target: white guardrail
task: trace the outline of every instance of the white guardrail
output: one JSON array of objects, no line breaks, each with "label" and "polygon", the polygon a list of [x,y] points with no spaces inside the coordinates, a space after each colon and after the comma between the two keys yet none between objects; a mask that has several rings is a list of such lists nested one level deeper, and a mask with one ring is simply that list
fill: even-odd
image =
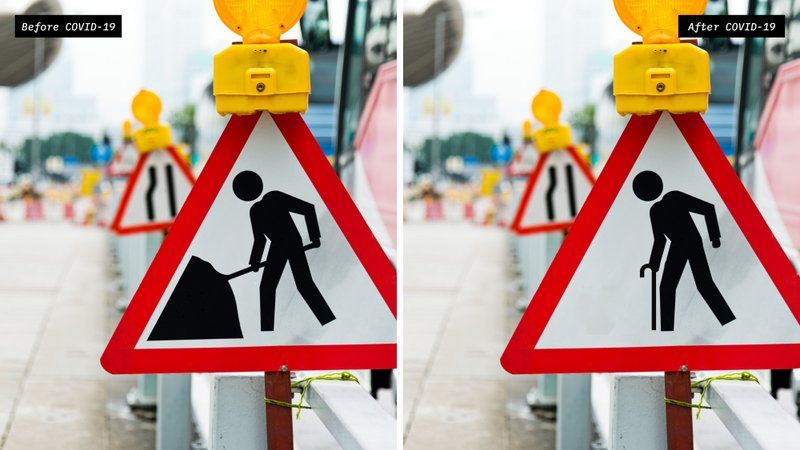
[{"label": "white guardrail", "polygon": [[[713,409],[702,411],[703,415],[715,414],[738,445],[745,450],[789,450],[800,449],[800,424],[795,417],[780,406],[764,387],[755,382],[718,380],[711,383],[704,401]],[[632,448],[643,450],[666,448],[666,424],[664,398],[664,375],[621,374],[612,376],[610,419],[609,448],[613,450]],[[701,442],[695,442],[695,448],[704,448]]]},{"label": "white guardrail", "polygon": [[[303,410],[300,421],[313,416],[321,422],[336,442],[345,450],[387,450],[396,448],[396,419],[382,408],[374,398],[358,383],[319,380],[312,382],[304,399],[313,410]],[[202,417],[195,418],[201,435],[206,438],[209,450],[229,449],[246,450],[263,450],[266,446],[264,391],[264,375],[230,375],[216,374],[207,376],[210,384],[210,413],[207,419]],[[196,413],[206,409],[205,402],[194,395],[193,407]]]},{"label": "white guardrail", "polygon": [[711,384],[706,396],[706,400],[716,415],[725,425],[737,442],[744,450],[755,449],[773,450],[784,449],[800,449],[800,422],[781,407],[761,385],[751,382],[716,381]]},{"label": "white guardrail", "polygon": [[[592,374],[589,393],[584,383],[565,383],[563,377],[559,377],[558,401],[567,403],[556,405],[559,411],[557,429],[559,450],[571,450],[569,442],[584,442],[592,437],[592,430],[583,426],[584,415],[573,413],[581,406],[591,401],[592,420],[597,439],[593,448],[651,450],[666,450],[666,428],[663,375],[649,374]],[[701,420],[695,421],[695,448],[741,448],[745,450],[800,450],[800,421],[769,395],[768,385],[751,382],[721,380],[712,382],[704,400],[712,409],[703,412]],[[538,285],[560,243],[559,235],[551,234],[544,236],[511,237],[510,244],[516,256],[520,297],[518,307],[524,308]],[[555,402],[555,393],[547,376],[539,376],[537,388],[527,395],[529,403]],[[590,397],[582,402],[581,397]]]},{"label": "white guardrail", "polygon": [[[193,448],[250,450],[263,450],[266,446],[266,436],[263,374],[194,374],[159,376],[157,393],[155,375],[138,376],[138,384],[128,396],[129,403],[137,406],[158,404],[156,447],[160,449],[188,448],[194,427],[199,437]],[[334,441],[345,450],[382,450],[396,448],[396,419],[359,383],[318,380],[311,383],[304,400],[313,410],[303,410],[300,420],[295,421],[295,442],[304,440],[304,431],[311,431],[312,439],[326,438],[324,446],[330,447]],[[135,291],[161,241],[161,234],[150,233],[122,237],[112,236],[111,243],[119,271],[118,278],[112,282],[121,295],[116,307],[124,309]],[[325,428],[330,435],[325,437]]]}]

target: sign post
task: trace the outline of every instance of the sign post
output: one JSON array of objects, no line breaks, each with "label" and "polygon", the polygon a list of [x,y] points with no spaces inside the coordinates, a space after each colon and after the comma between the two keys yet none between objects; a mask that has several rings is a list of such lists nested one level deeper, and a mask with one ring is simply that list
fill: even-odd
[{"label": "sign post", "polygon": [[355,205],[299,113],[307,109],[310,84],[309,55],[293,43],[279,38],[302,17],[306,1],[291,0],[267,7],[266,2],[214,1],[218,15],[242,40],[214,56],[214,88],[218,113],[232,115],[106,348],[100,363],[111,373],[263,372],[268,449],[292,449],[292,396],[291,371],[314,370],[392,369],[396,367],[396,270]]},{"label": "sign post", "polygon": [[654,9],[646,2],[615,0],[615,6],[624,23],[644,40],[615,55],[614,84],[618,113],[631,115],[630,120],[511,338],[500,362],[510,373],[664,372],[669,449],[692,449],[691,392],[690,371],[792,368],[800,365],[800,281],[795,270],[699,113],[707,110],[710,79],[708,54],[690,42],[680,42],[677,32],[677,14],[702,14],[706,0],[662,2]]},{"label": "sign post", "polygon": [[[672,1],[674,9],[665,6],[651,10],[630,0],[615,0],[615,7],[623,23],[630,29],[642,37],[642,43],[633,45],[615,56],[614,69],[614,92],[616,99],[617,111],[621,114],[652,114],[658,111],[668,111],[672,113],[697,113],[707,111],[710,88],[710,70],[708,54],[694,44],[680,41],[677,27],[679,14],[703,14],[707,0]],[[667,447],[671,450],[691,450],[693,446],[693,432],[691,408],[666,402]],[[679,371],[665,371],[665,397],[690,405],[692,397],[690,375],[688,367],[682,364]],[[640,268],[640,277],[644,277],[646,269],[651,272],[651,330],[657,330],[657,273],[660,262],[654,265],[652,261]],[[692,264],[692,272],[697,281],[697,266]],[[676,246],[677,241],[670,238],[670,247]],[[665,274],[671,267],[667,261],[664,268]],[[662,328],[665,320],[662,309]],[[661,302],[665,301],[663,292]]]},{"label": "sign post", "polygon": [[[215,56],[214,67],[214,93],[219,114],[252,114],[259,110],[277,113],[304,112],[307,108],[310,79],[309,58],[306,52],[292,44],[281,42],[280,37],[299,20],[305,10],[306,0],[284,2],[282,10],[275,10],[280,17],[275,17],[264,9],[241,11],[232,0],[214,0],[215,7],[220,18],[226,26],[242,37],[242,43],[232,46]],[[266,403],[266,419],[268,450],[291,450],[293,446],[292,417],[291,409]],[[265,372],[265,396],[282,402],[291,403],[292,397],[290,375],[287,366],[281,366],[281,371]],[[276,55],[270,58],[256,56],[259,52]]]},{"label": "sign post", "polygon": [[[291,408],[265,402],[267,446],[268,450],[290,450],[294,449],[293,440],[293,425]],[[291,376],[289,370],[284,366],[280,371],[264,372],[264,381],[265,393],[270,398],[285,403],[291,403],[293,396],[291,386]]]},{"label": "sign post", "polygon": [[[666,403],[666,420],[667,442],[669,450],[690,450],[694,449],[693,440],[692,410],[688,407],[670,403]],[[691,389],[690,371],[684,366],[682,370],[665,372],[664,380],[665,386],[665,397],[686,404],[691,403],[693,395]]]}]

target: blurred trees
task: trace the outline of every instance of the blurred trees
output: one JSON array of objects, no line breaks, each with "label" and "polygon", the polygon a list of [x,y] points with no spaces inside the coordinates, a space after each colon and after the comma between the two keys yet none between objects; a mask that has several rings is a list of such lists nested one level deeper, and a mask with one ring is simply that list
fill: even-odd
[{"label": "blurred trees", "polygon": [[[451,156],[460,156],[464,158],[473,158],[479,163],[491,163],[491,150],[495,142],[494,139],[488,136],[472,132],[463,132],[454,134],[441,141],[441,158],[442,162]],[[417,159],[424,167],[431,168],[431,156],[435,138],[427,138],[423,144],[417,151]]]},{"label": "blurred trees", "polygon": [[588,145],[590,154],[593,154],[597,135],[597,130],[595,124],[595,104],[587,104],[572,113],[568,120],[569,123],[576,134],[574,137],[575,142],[582,142]]},{"label": "blurred trees", "polygon": [[[91,149],[95,142],[93,138],[89,136],[73,132],[59,132],[51,135],[41,141],[40,149],[42,162],[51,156],[74,157],[80,163],[87,163],[91,162]],[[31,167],[31,159],[33,139],[29,137],[23,143],[17,156],[19,162],[26,167]]]},{"label": "blurred trees", "polygon": [[195,145],[197,134],[197,130],[195,124],[195,104],[187,104],[172,113],[169,118],[169,122],[172,128],[176,133],[178,140],[187,144],[189,148],[189,154],[194,162],[195,150]]}]

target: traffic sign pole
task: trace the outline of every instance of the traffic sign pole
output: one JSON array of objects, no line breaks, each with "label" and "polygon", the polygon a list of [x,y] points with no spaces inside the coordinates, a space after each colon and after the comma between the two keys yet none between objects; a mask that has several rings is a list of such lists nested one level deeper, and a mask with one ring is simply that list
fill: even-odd
[{"label": "traffic sign pole", "polygon": [[[220,19],[233,31],[242,37],[242,43],[231,46],[214,57],[214,87],[217,110],[220,114],[251,114],[261,111],[276,113],[304,112],[307,108],[310,89],[310,70],[308,53],[291,43],[280,42],[281,35],[300,19],[305,9],[306,0],[286,2],[283,9],[270,12],[265,8],[242,12],[234,3],[227,0],[215,0],[214,4]],[[291,450],[293,446],[292,408],[266,403],[267,446],[269,450]],[[290,404],[292,399],[290,374],[285,365],[282,370],[264,373],[266,397]],[[282,17],[271,17],[274,13]],[[280,86],[275,80],[280,78]]]},{"label": "traffic sign pole", "polygon": [[[190,190],[167,235],[101,357],[103,368],[112,373],[264,372],[264,408],[266,424],[257,431],[268,430],[269,449],[292,449],[292,389],[289,370],[391,369],[396,367],[396,270],[299,113],[306,111],[310,89],[309,55],[294,43],[281,41],[281,35],[298,22],[305,8],[306,0],[265,1],[214,0],[216,11],[225,24],[243,39],[214,56],[214,91],[218,113],[231,116],[195,185]],[[147,171],[149,186],[162,185],[160,203],[144,201],[139,216],[174,208],[168,182],[164,189],[165,158],[175,159],[175,152],[145,152]],[[166,138],[156,120],[150,120],[137,143],[137,148]],[[156,117],[161,105],[144,95],[139,103],[145,119]],[[131,192],[147,200],[155,190],[140,186]],[[303,216],[305,223],[297,223],[292,216]]]},{"label": "traffic sign pole", "polygon": [[[689,370],[720,370],[796,368],[800,357],[800,294],[797,289],[797,273],[700,114],[707,109],[710,90],[709,55],[695,43],[679,41],[677,15],[702,14],[707,0],[663,1],[654,7],[652,2],[614,0],[620,19],[643,40],[614,56],[614,91],[618,113],[632,116],[559,251],[545,275],[508,344],[500,363],[513,374],[665,371],[664,397],[646,407],[665,411],[668,449],[692,449],[692,389]],[[694,283],[685,283],[689,264]],[[694,221],[699,215],[705,217],[704,227]],[[661,325],[653,327],[654,309]],[[646,280],[646,268],[651,270],[651,280]]]},{"label": "traffic sign pole", "polygon": [[[680,41],[677,31],[677,14],[702,14],[706,5],[706,0],[687,1],[680,5],[665,5],[657,11],[647,11],[639,4],[625,0],[614,0],[615,7],[624,24],[642,37],[642,43],[631,46],[615,56],[614,69],[614,93],[619,114],[651,114],[661,111],[680,113],[704,112],[708,106],[708,94],[710,90],[710,76],[709,55],[693,43]],[[682,366],[680,371],[665,371],[665,395],[667,399],[676,400],[684,405],[665,402],[668,450],[691,450],[693,446],[693,431],[691,409],[685,405],[690,404],[692,399],[690,376],[687,366]],[[651,273],[651,329],[656,331],[656,268],[650,267]],[[676,84],[677,77],[681,77],[681,85]],[[643,278],[645,266],[640,274]]]},{"label": "traffic sign pole", "polygon": [[[693,450],[693,435],[692,412],[691,408],[665,401],[666,413],[667,443],[669,450]],[[665,372],[665,398],[688,404],[692,402],[690,372],[684,367],[679,371],[671,371]]]},{"label": "traffic sign pole", "polygon": [[[293,450],[293,429],[292,410],[288,407],[265,402],[267,447],[268,450]],[[289,370],[285,366],[279,371],[264,373],[265,396],[270,399],[285,403],[292,403],[291,376]]]}]

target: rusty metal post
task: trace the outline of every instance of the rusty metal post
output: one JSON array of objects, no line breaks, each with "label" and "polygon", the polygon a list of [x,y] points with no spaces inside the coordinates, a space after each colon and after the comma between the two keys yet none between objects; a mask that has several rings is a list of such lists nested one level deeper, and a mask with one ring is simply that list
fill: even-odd
[{"label": "rusty metal post", "polygon": [[[293,430],[292,409],[284,406],[274,405],[267,403],[265,406],[266,418],[267,450],[293,450]],[[291,380],[289,370],[284,367],[281,371],[264,373],[265,397],[282,402],[291,403],[292,399]]]},{"label": "rusty metal post", "polygon": [[[671,404],[666,404],[666,422],[668,450],[693,450],[693,436],[692,409],[688,407]],[[680,371],[665,372],[665,397],[671,399],[687,403],[691,403],[692,397],[690,373],[686,367],[682,367]]]}]

